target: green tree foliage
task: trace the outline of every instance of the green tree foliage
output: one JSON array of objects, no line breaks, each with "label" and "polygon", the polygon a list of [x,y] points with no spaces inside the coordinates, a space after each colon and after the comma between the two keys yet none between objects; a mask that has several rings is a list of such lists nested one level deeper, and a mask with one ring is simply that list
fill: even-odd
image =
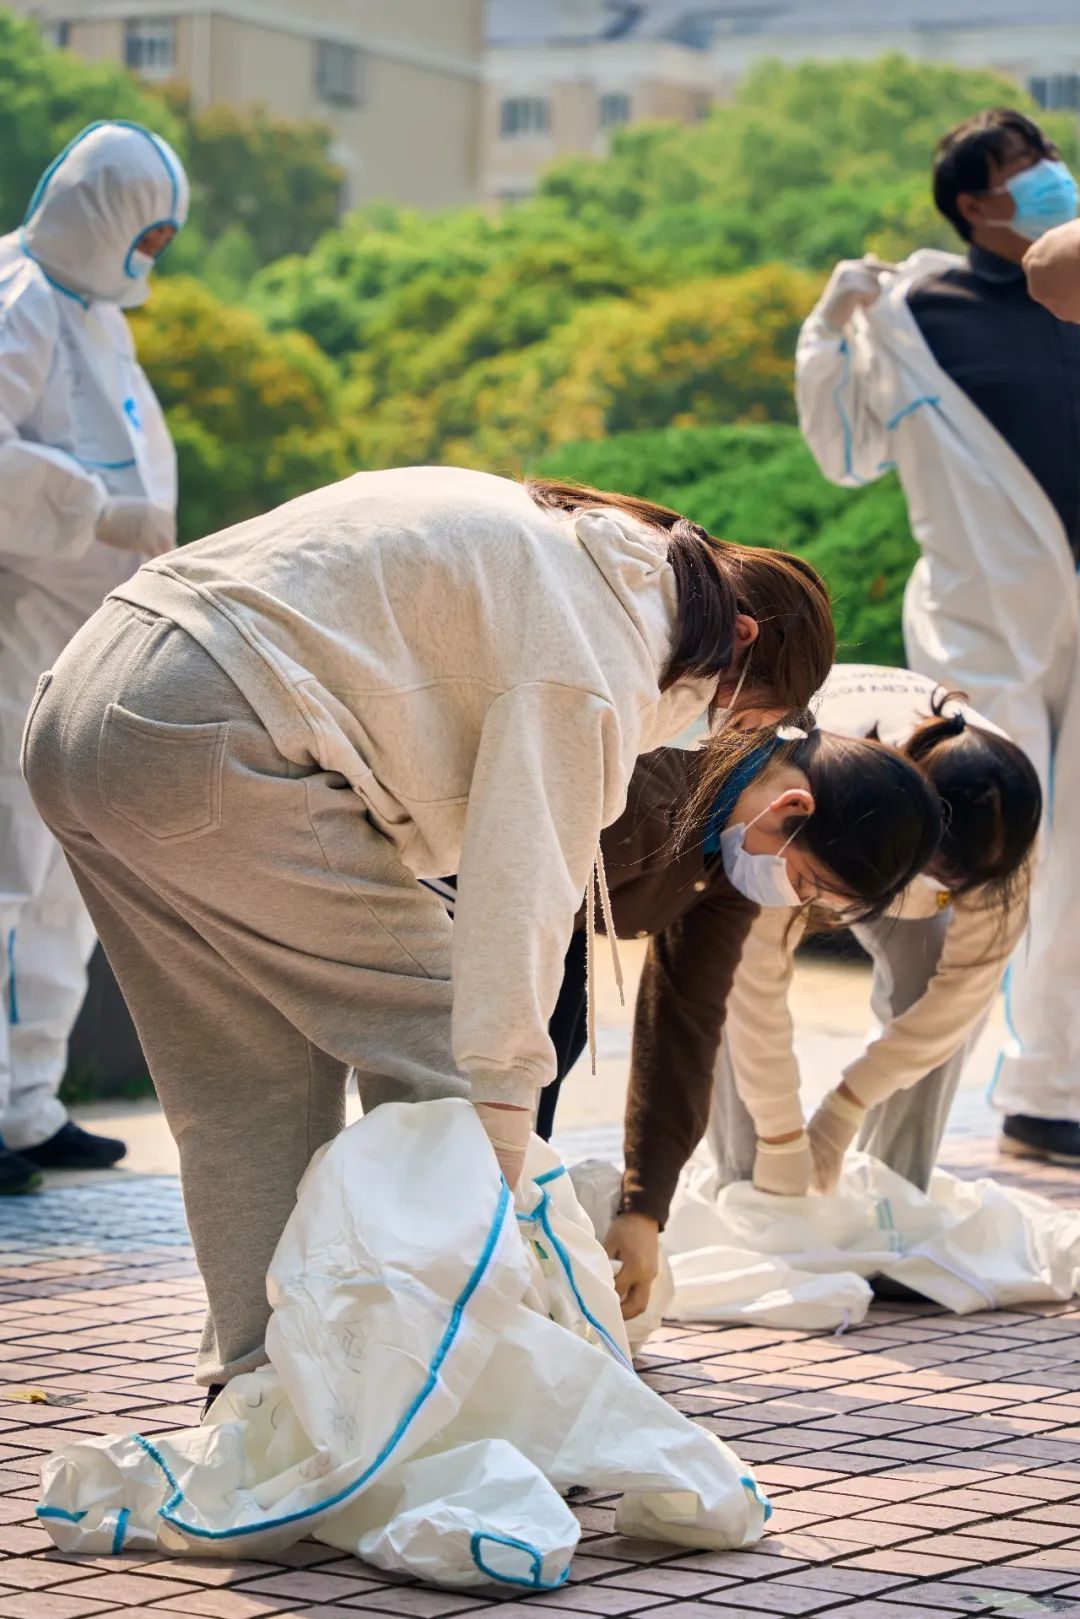
[{"label": "green tree foliage", "polygon": [[[330,158],[331,131],[316,121],[298,121],[276,118],[263,107],[241,108],[222,106],[194,109],[183,89],[172,88],[164,94],[181,125],[192,190],[192,234],[209,244],[246,242],[249,261],[242,291],[256,269],[288,254],[305,254],[336,221],[344,173]],[[226,275],[234,275],[239,262],[234,244]],[[213,265],[201,272],[213,286]]]},{"label": "green tree foliage", "polygon": [[622,434],[601,442],[566,445],[531,464],[529,471],[642,495],[673,507],[722,538],[786,549],[804,556],[821,572],[832,592],[842,659],[900,665],[905,662],[899,614],[903,588],[917,555],[901,491],[893,475],[855,491],[835,487],[821,477],[796,428],[779,425],[664,430]]},{"label": "green tree foliage", "polygon": [[[824,61],[789,67],[763,61],[741,83],[733,101],[693,128],[659,124],[620,131],[609,162],[576,158],[549,171],[541,186],[541,201],[555,201],[576,220],[619,220],[630,250],[652,261],[658,274],[695,275],[774,258],[819,268],[885,243],[894,253],[928,245],[955,246],[950,229],[934,212],[928,196],[931,154],[942,133],[971,114],[994,105],[1011,104],[1037,111],[1026,92],[1001,74],[937,66],[891,54],[868,62]],[[1071,161],[1078,154],[1076,121],[1061,117],[1047,121]]]},{"label": "green tree foliage", "polygon": [[173,144],[186,164],[192,189],[191,223],[161,263],[165,274],[196,274],[223,297],[244,298],[256,270],[287,253],[304,252],[335,223],[343,173],[329,156],[330,131],[320,124],[276,119],[262,109],[211,108],[193,111],[183,88],[148,89],[119,66],[87,63],[69,51],[49,48],[32,23],[0,8],[0,233],[19,224],[39,176],[66,143],[86,125],[101,119],[127,119],[154,129]]},{"label": "green tree foliage", "polygon": [[110,65],[85,63],[68,52],[47,48],[35,26],[0,8],[0,232],[12,231],[21,221],[39,176],[66,143],[86,125],[101,119],[126,119],[150,125],[182,149],[184,132],[160,98],[140,86],[127,72]]},{"label": "green tree foliage", "polygon": [[331,363],[303,333],[270,334],[254,313],[224,305],[198,283],[178,277],[160,282],[150,305],[133,319],[141,359],[165,411],[179,453],[181,537],[191,539],[249,517],[354,470],[337,418],[337,376]]},{"label": "green tree foliage", "polygon": [[[896,258],[918,245],[950,244],[950,229],[935,215],[929,193],[930,153],[943,130],[979,108],[1007,101],[1030,105],[1024,92],[1001,75],[934,66],[892,56],[865,63],[761,64],[726,104],[697,126],[656,124],[622,131],[606,159],[573,159],[548,171],[537,196],[495,216],[473,209],[431,217],[385,206],[362,210],[322,237],[309,254],[282,259],[256,277],[251,301],[275,330],[303,329],[337,363],[346,384],[342,400],[364,464],[435,458],[510,469],[552,445],[641,427],[792,419],[790,372],[796,330],[834,261],[870,249]],[[1053,126],[1070,157],[1077,153],[1075,125]]]}]

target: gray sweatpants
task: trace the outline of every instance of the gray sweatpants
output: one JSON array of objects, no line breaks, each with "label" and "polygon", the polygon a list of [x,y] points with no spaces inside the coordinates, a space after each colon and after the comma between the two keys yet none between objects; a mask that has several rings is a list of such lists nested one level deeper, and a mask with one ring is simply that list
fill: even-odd
[{"label": "gray sweatpants", "polygon": [[436,896],[416,882],[341,776],[285,761],[238,689],[197,643],[170,623],[122,602],[108,602],[78,634],[40,685],[24,741],[23,766],[37,807],[65,850],[135,1022],[162,1106],[179,1149],[185,1206],[210,1308],[196,1375],[202,1383],[220,1382],[265,1360],[266,1271],[312,1153],[342,1128],[347,1071],[355,1068],[365,1109],[387,1100],[469,1094],[450,1054],[450,921]]},{"label": "gray sweatpants", "polygon": [[[981,1031],[983,1019],[951,1059],[869,1111],[857,1146],[875,1157],[923,1191],[928,1187],[964,1064]],[[946,916],[940,914],[921,920],[882,920],[853,930],[874,963],[870,1006],[882,1027],[909,1008],[923,994],[932,977],[945,940]],[[736,1088],[729,1051],[723,1044],[717,1060],[708,1138],[719,1169],[721,1185],[751,1177],[757,1139],[753,1122]]]}]

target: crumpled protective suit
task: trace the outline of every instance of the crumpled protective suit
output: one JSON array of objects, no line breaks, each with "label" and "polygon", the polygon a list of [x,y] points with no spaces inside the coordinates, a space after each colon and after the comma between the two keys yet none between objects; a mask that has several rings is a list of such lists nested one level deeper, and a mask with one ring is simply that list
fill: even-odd
[{"label": "crumpled protective suit", "polygon": [[97,1553],[142,1548],[233,1557],[269,1555],[309,1535],[375,1564],[457,1587],[489,1582],[545,1590],[563,1583],[580,1530],[560,1494],[576,1484],[625,1492],[615,1519],[620,1531],[696,1547],[735,1548],[757,1540],[769,1508],[749,1472],[721,1441],[668,1406],[632,1370],[608,1262],[553,1151],[535,1138],[514,1206],[471,1104],[451,1099],[379,1107],[314,1157],[269,1272],[271,1366],[233,1380],[202,1427],[165,1436],[93,1438],[60,1448],[44,1464],[41,1518],[64,1550]]},{"label": "crumpled protective suit", "polygon": [[704,1155],[693,1160],[684,1173],[662,1241],[671,1269],[675,1295],[664,1311],[669,1320],[701,1322],[735,1322],[809,1330],[844,1329],[863,1320],[872,1296],[866,1278],[879,1274],[900,1282],[958,1314],[1069,1298],[1080,1292],[1080,1212],[1057,1208],[1044,1199],[985,1180],[967,1182],[936,1170],[926,1195],[868,1155],[850,1154],[835,1195],[777,1199],[742,1181],[719,1189],[715,1169]]}]

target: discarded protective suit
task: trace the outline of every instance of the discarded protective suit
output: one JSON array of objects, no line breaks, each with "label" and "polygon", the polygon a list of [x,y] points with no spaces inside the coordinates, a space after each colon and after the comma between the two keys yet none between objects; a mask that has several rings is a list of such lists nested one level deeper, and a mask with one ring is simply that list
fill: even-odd
[{"label": "discarded protective suit", "polygon": [[860,1154],[849,1155],[835,1194],[778,1199],[744,1181],[721,1188],[714,1167],[703,1152],[685,1171],[661,1245],[673,1280],[673,1296],[664,1311],[669,1320],[735,1322],[807,1330],[843,1329],[862,1320],[872,1298],[867,1279],[879,1274],[906,1285],[957,1314],[1069,1299],[1080,1292],[1080,1214],[986,1179],[969,1183],[937,1170],[925,1194],[875,1160]]},{"label": "discarded protective suit", "polygon": [[85,991],[85,968],[94,932],[62,855],[33,807],[19,770],[20,738],[38,677],[110,590],[130,576],[149,551],[171,541],[176,497],[175,455],[160,407],[136,359],[132,336],[120,309],[144,301],[150,262],[135,245],[151,226],[184,223],[189,189],[177,157],[163,140],[132,124],[97,124],[82,132],[43,174],[20,230],[0,239],[0,944],[0,1132],[10,1148],[36,1146],[62,1127],[66,1114],[54,1095],[65,1065],[67,1038]]},{"label": "discarded protective suit", "polygon": [[624,1492],[615,1523],[622,1532],[695,1547],[740,1548],[757,1540],[770,1509],[749,1472],[716,1436],[690,1422],[639,1381],[631,1366],[610,1268],[555,1153],[535,1138],[514,1206],[473,1108],[461,1099],[385,1104],[335,1139],[311,1163],[267,1278],[273,1313],[266,1341],[272,1365],[233,1379],[202,1427],[167,1435],[82,1438],[57,1450],[44,1464],[41,1520],[64,1550],[91,1553],[144,1549],[228,1557],[271,1554],[309,1535],[382,1567],[453,1586],[496,1584],[542,1591],[564,1583],[580,1527],[560,1496],[575,1484]]},{"label": "discarded protective suit", "polygon": [[895,466],[906,494],[912,527],[922,553],[906,589],[903,633],[912,667],[967,694],[972,704],[1024,748],[1039,771],[1047,804],[1045,852],[1032,896],[1031,926],[1010,971],[1010,1036],[999,1067],[993,1100],[1004,1112],[1080,1121],[1080,1002],[1074,987],[1080,960],[1080,807],[1080,665],[1077,658],[1078,594],[1074,560],[1061,519],[1043,489],[1007,442],[933,357],[908,304],[908,295],[931,276],[963,262],[953,255],[924,250],[881,278],[882,293],[869,308],[857,311],[844,336],[828,326],[819,306],[804,325],[797,352],[796,382],[801,428],[824,474],[838,484],[861,485]]}]

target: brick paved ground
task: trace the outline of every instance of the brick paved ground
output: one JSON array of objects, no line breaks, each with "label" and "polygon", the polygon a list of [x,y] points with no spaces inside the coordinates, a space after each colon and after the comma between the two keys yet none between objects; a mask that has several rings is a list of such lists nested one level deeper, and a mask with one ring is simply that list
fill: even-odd
[{"label": "brick paved ground", "polygon": [[[312,1542],[298,1547],[286,1564],[168,1561],[148,1555],[80,1560],[55,1553],[33,1517],[41,1455],[74,1434],[138,1430],[149,1435],[196,1419],[199,1396],[188,1378],[200,1319],[200,1299],[174,1180],[135,1179],[60,1191],[0,1208],[0,1619],[76,1619],[118,1611],[244,1619],[301,1613],[331,1619],[404,1615],[432,1619],[498,1605],[506,1619],[542,1602],[570,1616],[655,1614],[656,1619],[746,1619],[752,1615],[845,1615],[847,1619],[943,1619],[958,1614],[1080,1615],[1080,1304],[954,1319],[931,1308],[876,1307],[864,1327],[841,1338],[755,1329],[665,1330],[643,1367],[647,1380],[682,1410],[731,1441],[756,1467],[776,1506],[768,1536],[752,1553],[694,1554],[614,1537],[611,1498],[584,1498],[576,1505],[585,1531],[570,1585],[551,1597],[495,1603],[396,1582]],[[1079,1183],[1070,1172],[1008,1170],[984,1134],[960,1118],[946,1156],[962,1174],[992,1170],[1061,1199],[1074,1195]],[[11,1396],[29,1385],[49,1392],[47,1405],[18,1404]]]}]

